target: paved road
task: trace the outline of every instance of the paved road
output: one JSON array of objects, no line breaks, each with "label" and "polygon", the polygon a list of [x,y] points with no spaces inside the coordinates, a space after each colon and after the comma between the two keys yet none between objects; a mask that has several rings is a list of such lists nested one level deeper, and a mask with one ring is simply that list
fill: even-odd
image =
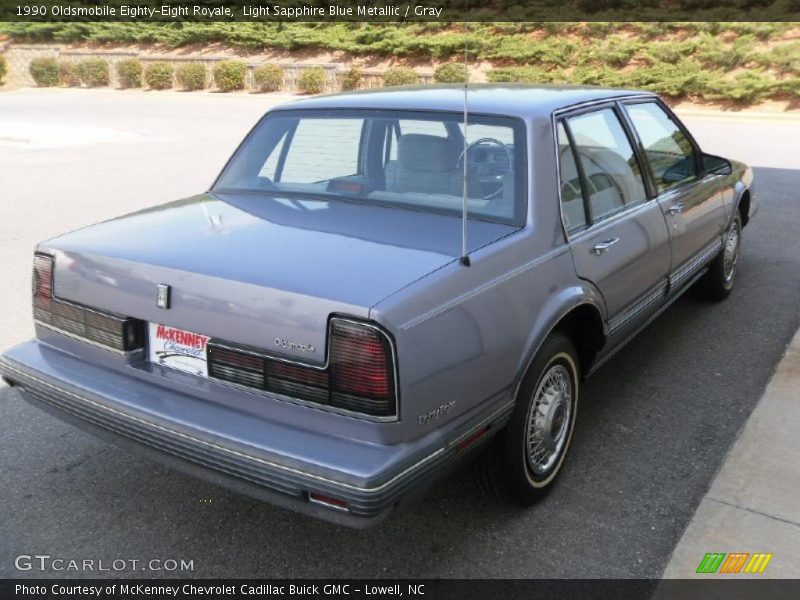
[{"label": "paved road", "polygon": [[[41,553],[73,559],[193,559],[196,577],[258,576],[283,577],[343,576],[476,577],[657,577],[726,453],[750,413],[783,350],[800,323],[797,300],[800,295],[800,251],[799,158],[781,149],[795,147],[800,123],[693,117],[690,122],[706,150],[744,158],[756,165],[762,210],[744,236],[744,253],[733,296],[723,304],[713,305],[683,298],[585,385],[583,403],[572,452],[560,484],[545,502],[527,512],[494,505],[476,492],[467,473],[459,473],[437,486],[419,503],[373,530],[353,531],[313,521],[227,492],[124,453],[29,407],[7,388],[0,388],[0,576],[19,576],[12,565],[15,555]],[[29,268],[32,243],[55,233],[202,189],[268,102],[264,97],[41,90],[0,94],[0,234],[4,283],[0,316],[0,349],[30,336]]]}]

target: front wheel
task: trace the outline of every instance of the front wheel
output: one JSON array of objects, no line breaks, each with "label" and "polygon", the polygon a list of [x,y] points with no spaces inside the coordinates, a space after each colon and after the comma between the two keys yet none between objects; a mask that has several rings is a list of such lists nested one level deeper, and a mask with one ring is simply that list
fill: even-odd
[{"label": "front wheel", "polygon": [[701,296],[707,299],[717,301],[725,299],[732,291],[736,274],[741,242],[741,219],[738,213],[724,234],[722,248],[704,276],[698,282],[697,289]]},{"label": "front wheel", "polygon": [[530,367],[519,388],[516,404],[508,425],[496,437],[476,465],[478,483],[489,494],[501,500],[524,506],[532,504],[546,495],[550,490],[563,465],[572,438],[578,406],[579,383],[577,354],[571,340],[559,331],[548,337]]}]

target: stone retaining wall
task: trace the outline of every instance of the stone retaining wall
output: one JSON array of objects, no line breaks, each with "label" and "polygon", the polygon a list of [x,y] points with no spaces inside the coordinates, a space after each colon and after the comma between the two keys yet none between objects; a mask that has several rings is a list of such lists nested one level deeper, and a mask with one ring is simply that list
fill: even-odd
[{"label": "stone retaining wall", "polygon": [[[210,73],[214,63],[231,57],[209,57],[204,55],[182,56],[143,54],[137,51],[125,51],[73,50],[60,45],[20,44],[9,44],[3,52],[8,64],[8,72],[4,80],[6,84],[15,87],[28,87],[36,85],[29,73],[30,62],[35,58],[46,57],[78,61],[85,58],[102,58],[109,62],[111,74],[111,87],[118,87],[119,81],[116,72],[116,63],[126,58],[138,58],[146,68],[147,63],[162,61],[171,63],[176,67],[183,62],[198,62],[205,63]],[[326,73],[326,85],[325,92],[339,91],[341,87],[339,80],[349,67],[342,63],[328,63],[318,64],[283,61],[269,61],[241,59],[249,65],[245,84],[247,89],[253,89],[253,72],[255,68],[264,64],[275,64],[284,68],[284,85],[282,92],[297,92],[297,81],[303,70],[311,68],[322,68]],[[383,69],[362,69],[361,88],[381,87],[383,83]],[[421,82],[428,83],[434,81],[431,73],[420,73]]]}]

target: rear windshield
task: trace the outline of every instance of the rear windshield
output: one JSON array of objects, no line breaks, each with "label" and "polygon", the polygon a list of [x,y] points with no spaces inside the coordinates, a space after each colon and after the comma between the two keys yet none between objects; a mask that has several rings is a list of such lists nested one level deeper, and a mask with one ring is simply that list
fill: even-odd
[{"label": "rear windshield", "polygon": [[524,129],[521,120],[507,117],[469,115],[465,149],[463,114],[372,110],[274,111],[265,116],[237,151],[215,184],[214,191],[225,192],[313,196],[458,215],[462,212],[465,162],[468,209],[470,218],[518,224],[524,221],[525,193]]}]

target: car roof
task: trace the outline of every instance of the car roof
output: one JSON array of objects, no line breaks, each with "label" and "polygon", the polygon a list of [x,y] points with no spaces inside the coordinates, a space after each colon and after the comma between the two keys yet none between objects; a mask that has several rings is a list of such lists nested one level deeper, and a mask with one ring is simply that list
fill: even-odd
[{"label": "car roof", "polygon": [[[546,116],[559,109],[597,100],[647,95],[656,96],[649,92],[611,88],[583,86],[504,84],[468,84],[468,109],[475,113],[493,114],[528,118]],[[464,109],[464,84],[449,85],[424,85],[386,88],[305,98],[279,106],[274,110],[354,108],[359,109],[454,111],[461,113]]]}]

